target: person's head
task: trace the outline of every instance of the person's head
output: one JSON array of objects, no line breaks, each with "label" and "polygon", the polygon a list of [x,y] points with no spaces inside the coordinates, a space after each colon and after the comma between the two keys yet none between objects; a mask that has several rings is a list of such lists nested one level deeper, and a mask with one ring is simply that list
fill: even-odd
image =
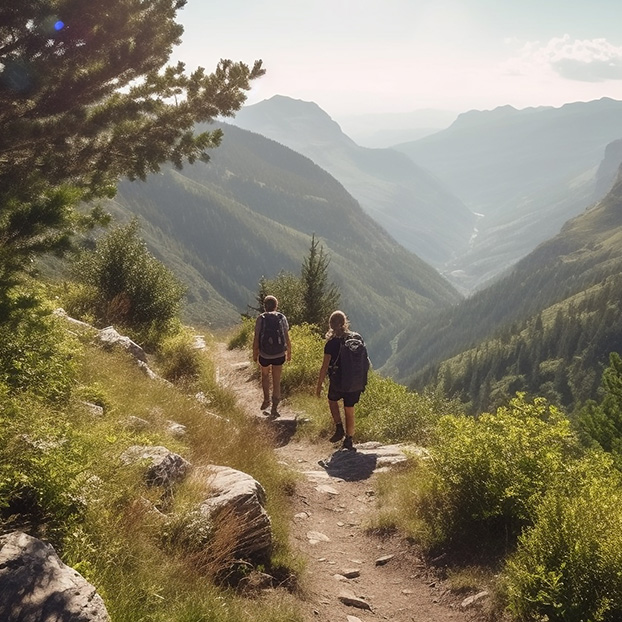
[{"label": "person's head", "polygon": [[340,337],[349,331],[349,322],[347,317],[343,311],[337,310],[331,314],[329,321],[329,330],[327,334],[327,338],[336,337]]},{"label": "person's head", "polygon": [[264,307],[265,311],[270,312],[274,311],[276,310],[278,306],[278,302],[277,298],[271,295],[269,295],[264,298]]}]

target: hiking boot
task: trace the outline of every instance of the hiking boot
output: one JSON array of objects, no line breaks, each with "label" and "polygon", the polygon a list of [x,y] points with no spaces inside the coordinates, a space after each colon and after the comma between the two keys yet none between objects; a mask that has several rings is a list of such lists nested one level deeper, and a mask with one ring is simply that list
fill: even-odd
[{"label": "hiking boot", "polygon": [[339,441],[344,438],[345,434],[344,430],[343,425],[342,423],[338,423],[337,425],[336,423],[336,428],[334,434],[329,438],[329,442],[334,443]]},{"label": "hiking boot", "polygon": [[270,398],[268,397],[264,397],[264,399],[261,405],[260,410],[263,411],[269,407],[270,405]]},{"label": "hiking boot", "polygon": [[352,436],[346,436],[343,441],[342,448],[343,449],[350,450],[354,450]]},{"label": "hiking boot", "polygon": [[280,398],[276,397],[273,396],[272,401],[271,413],[270,413],[272,417],[278,417],[279,415],[278,409],[278,405],[280,401]]}]

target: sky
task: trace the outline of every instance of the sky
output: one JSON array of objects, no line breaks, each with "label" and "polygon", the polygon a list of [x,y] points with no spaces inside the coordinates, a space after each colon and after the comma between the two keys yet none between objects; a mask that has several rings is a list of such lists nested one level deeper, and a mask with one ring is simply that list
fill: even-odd
[{"label": "sky", "polygon": [[212,71],[222,57],[251,64],[261,58],[267,74],[254,82],[246,103],[252,104],[278,94],[316,103],[334,119],[371,113],[402,113],[430,109],[464,112],[471,109],[488,110],[508,104],[520,109],[533,106],[559,106],[574,101],[589,101],[605,97],[622,100],[622,4],[615,0],[222,0],[189,0],[177,17],[186,30],[172,60],[184,60],[189,70],[201,66]]}]

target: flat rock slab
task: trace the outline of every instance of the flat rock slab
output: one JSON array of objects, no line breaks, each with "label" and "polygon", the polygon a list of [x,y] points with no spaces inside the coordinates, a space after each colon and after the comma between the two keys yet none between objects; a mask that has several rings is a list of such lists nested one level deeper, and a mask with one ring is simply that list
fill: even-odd
[{"label": "flat rock slab", "polygon": [[309,531],[306,535],[310,543],[315,544],[322,542],[330,542],[330,538],[324,534],[320,532],[314,531]]},{"label": "flat rock slab", "polygon": [[366,601],[362,599],[357,597],[354,593],[348,590],[343,590],[338,596],[338,598],[343,604],[365,610],[372,611],[371,607]]},{"label": "flat rock slab", "polygon": [[323,467],[328,475],[333,478],[337,478],[346,481],[358,481],[369,478],[374,472],[382,472],[408,460],[409,455],[421,455],[426,451],[419,447],[393,444],[394,445],[385,445],[375,442],[367,442],[355,446],[356,451],[342,450],[335,451],[328,459],[320,460],[318,464]]},{"label": "flat rock slab", "polygon": [[334,487],[324,484],[322,485],[317,486],[316,490],[321,493],[324,493],[330,495],[335,496],[339,495],[339,491],[334,488]]}]

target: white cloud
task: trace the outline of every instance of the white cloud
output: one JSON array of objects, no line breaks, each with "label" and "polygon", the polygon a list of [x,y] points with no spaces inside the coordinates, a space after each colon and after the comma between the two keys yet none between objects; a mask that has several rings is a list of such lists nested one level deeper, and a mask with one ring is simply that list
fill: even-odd
[{"label": "white cloud", "polygon": [[[516,76],[555,74],[565,79],[582,82],[603,82],[609,80],[622,80],[622,47],[613,45],[603,38],[584,40],[573,39],[567,34],[562,37],[556,37],[543,44],[539,42],[528,42],[524,44],[518,55],[504,63],[502,68],[505,75]],[[511,44],[511,40],[505,42]]]}]

